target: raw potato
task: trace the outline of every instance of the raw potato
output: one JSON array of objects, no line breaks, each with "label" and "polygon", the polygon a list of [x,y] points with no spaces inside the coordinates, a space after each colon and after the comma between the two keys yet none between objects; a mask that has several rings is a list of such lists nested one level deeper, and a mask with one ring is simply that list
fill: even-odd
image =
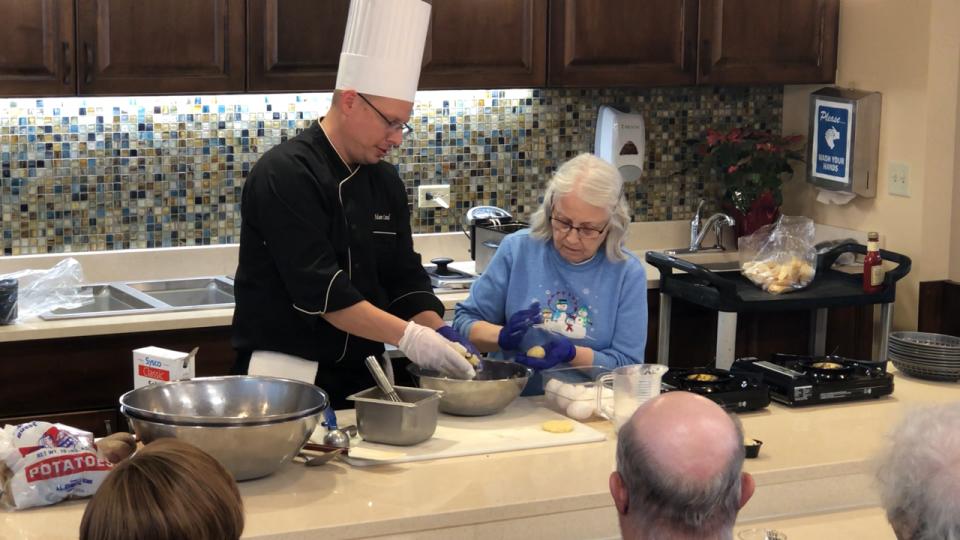
[{"label": "raw potato", "polygon": [[534,346],[527,350],[527,356],[533,358],[545,358],[545,350],[542,346]]},{"label": "raw potato", "polygon": [[132,434],[124,432],[118,432],[103,438],[95,443],[96,448],[99,455],[110,462],[116,464],[132,455],[136,448],[136,440]]},{"label": "raw potato", "polygon": [[791,257],[789,261],[781,263],[774,260],[745,262],[742,266],[742,273],[755,284],[770,293],[777,294],[804,287],[812,280],[815,274],[815,270],[809,263],[797,257]]},{"label": "raw potato", "polygon": [[565,433],[573,431],[574,427],[573,422],[566,420],[550,420],[545,422],[541,425],[543,430],[552,433]]}]

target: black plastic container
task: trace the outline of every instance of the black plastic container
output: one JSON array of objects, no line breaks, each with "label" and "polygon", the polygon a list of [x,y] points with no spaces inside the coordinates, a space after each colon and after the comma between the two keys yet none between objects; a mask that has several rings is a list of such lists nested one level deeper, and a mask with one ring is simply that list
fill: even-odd
[{"label": "black plastic container", "polygon": [[18,313],[17,307],[18,301],[18,281],[15,279],[4,279],[0,281],[0,325],[7,325],[12,324],[16,321]]}]

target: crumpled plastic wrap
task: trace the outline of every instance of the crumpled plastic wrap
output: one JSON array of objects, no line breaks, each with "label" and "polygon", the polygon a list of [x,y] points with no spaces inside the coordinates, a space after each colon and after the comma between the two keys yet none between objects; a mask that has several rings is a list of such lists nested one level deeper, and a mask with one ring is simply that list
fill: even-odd
[{"label": "crumpled plastic wrap", "polygon": [[816,270],[817,252],[814,245],[815,233],[815,224],[811,219],[801,216],[793,216],[781,215],[777,222],[762,227],[751,235],[741,237],[738,244],[741,273],[759,287],[772,294],[780,294],[805,288],[815,278]]},{"label": "crumpled plastic wrap", "polygon": [[90,290],[84,291],[81,286],[84,281],[83,271],[79,261],[73,258],[65,258],[48,270],[27,269],[7,274],[0,275],[0,279],[18,279],[18,319],[26,319],[59,308],[72,309],[94,301]]}]

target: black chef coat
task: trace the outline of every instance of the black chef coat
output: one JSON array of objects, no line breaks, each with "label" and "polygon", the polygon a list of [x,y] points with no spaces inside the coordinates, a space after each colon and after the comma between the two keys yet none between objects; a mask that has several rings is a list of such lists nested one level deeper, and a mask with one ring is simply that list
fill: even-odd
[{"label": "black chef coat", "polygon": [[342,332],[327,322],[321,314],[345,308],[364,300],[405,320],[430,309],[442,317],[444,306],[434,294],[419,255],[413,249],[406,189],[393,166],[385,162],[360,166],[351,171],[317,123],[300,134],[268,151],[253,167],[243,187],[241,209],[242,218],[239,263],[235,279],[235,307],[232,342],[239,355],[235,372],[246,373],[251,353],[256,350],[276,351],[319,362],[316,384],[329,393],[336,408],[353,407],[342,398],[374,384],[362,360],[367,356],[382,354],[384,345]]}]

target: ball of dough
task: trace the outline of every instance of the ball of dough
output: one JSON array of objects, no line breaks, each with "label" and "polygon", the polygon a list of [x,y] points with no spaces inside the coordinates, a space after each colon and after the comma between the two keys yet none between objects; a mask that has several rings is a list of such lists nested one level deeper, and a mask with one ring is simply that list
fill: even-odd
[{"label": "ball of dough", "polygon": [[544,347],[538,345],[532,347],[528,349],[526,355],[532,358],[545,358],[545,351]]}]

